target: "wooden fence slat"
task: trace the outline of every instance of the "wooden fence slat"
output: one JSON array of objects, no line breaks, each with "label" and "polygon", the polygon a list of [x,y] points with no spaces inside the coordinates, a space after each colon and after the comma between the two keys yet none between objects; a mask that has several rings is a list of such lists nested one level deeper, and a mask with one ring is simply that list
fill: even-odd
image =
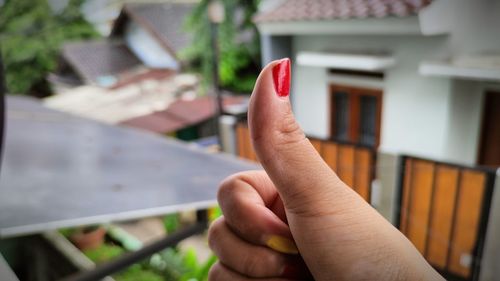
[{"label": "wooden fence slat", "polygon": [[243,125],[242,124],[238,124],[236,127],[237,147],[237,152],[239,157],[246,158],[246,147],[245,149],[246,138],[245,129]]},{"label": "wooden fence slat", "polygon": [[247,151],[248,159],[255,161],[259,161],[258,160],[257,156],[253,148],[253,145],[252,145],[250,132],[247,126],[246,131],[246,138],[247,142],[246,147],[247,145]]},{"label": "wooden fence slat", "polygon": [[343,145],[339,145],[339,163],[337,168],[339,177],[349,186],[356,190],[354,184],[354,179],[355,175],[354,174],[355,152],[355,148],[352,146]]},{"label": "wooden fence slat", "polygon": [[434,197],[431,216],[432,220],[430,225],[427,249],[427,254],[426,259],[433,265],[438,268],[443,270],[446,269],[446,265],[448,257],[447,255],[450,244],[449,240],[451,231],[454,207],[455,200],[454,200],[457,189],[457,184],[459,172],[457,168],[444,165],[438,165],[436,169],[436,175]]},{"label": "wooden fence slat", "polygon": [[360,196],[370,203],[370,196],[371,184],[372,172],[371,174],[373,164],[372,161],[372,156],[369,150],[364,148],[355,150],[356,155],[355,156],[356,161],[355,166],[355,172],[356,176],[355,181],[356,189]]},{"label": "wooden fence slat", "polygon": [[413,170],[412,175],[413,181],[411,185],[412,192],[410,193],[408,214],[409,218],[407,228],[407,236],[413,243],[418,250],[423,254],[425,253],[426,243],[428,231],[428,227],[431,197],[432,195],[432,190],[434,166],[431,162],[419,160],[414,160]]},{"label": "wooden fence slat", "polygon": [[481,211],[481,207],[484,194],[486,177],[484,173],[464,170],[462,173],[462,178],[459,189],[459,196],[454,230],[452,235],[452,239],[450,263],[448,268],[451,272],[463,277],[469,277],[472,264],[468,264],[473,260],[473,251],[477,237]]},{"label": "wooden fence slat", "polygon": [[313,146],[320,155],[322,154],[322,141],[315,139],[310,139],[310,141]]},{"label": "wooden fence slat", "polygon": [[411,187],[413,172],[413,160],[410,158],[406,158],[404,165],[404,179],[402,191],[402,200],[400,210],[401,214],[400,219],[400,228],[401,232],[407,236],[408,226],[409,207],[409,202],[410,194],[412,191]]},{"label": "wooden fence slat", "polygon": [[322,156],[325,161],[330,167],[333,171],[337,172],[338,152],[338,145],[332,142],[324,142],[322,146]]}]

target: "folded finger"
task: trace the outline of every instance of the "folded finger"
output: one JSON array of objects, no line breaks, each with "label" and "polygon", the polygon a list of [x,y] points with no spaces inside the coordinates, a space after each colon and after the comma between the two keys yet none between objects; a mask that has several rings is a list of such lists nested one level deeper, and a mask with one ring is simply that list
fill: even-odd
[{"label": "folded finger", "polygon": [[285,214],[281,200],[273,184],[265,172],[261,171],[250,171],[237,174],[225,180],[222,184],[218,194],[218,199],[219,203],[228,225],[234,232],[244,239],[251,243],[261,245],[266,245],[280,252],[291,254],[297,254],[298,252],[289,228],[286,222]]},{"label": "folded finger", "polygon": [[234,281],[249,281],[253,280],[268,281],[290,281],[293,279],[281,278],[260,278],[256,279],[250,278],[233,271],[222,264],[218,262],[211,267],[209,274],[208,281],[225,281],[229,280]]}]

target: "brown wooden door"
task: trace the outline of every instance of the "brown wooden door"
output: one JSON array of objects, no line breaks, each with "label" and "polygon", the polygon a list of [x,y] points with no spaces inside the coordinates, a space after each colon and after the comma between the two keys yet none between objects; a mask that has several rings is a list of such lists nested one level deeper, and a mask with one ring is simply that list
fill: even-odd
[{"label": "brown wooden door", "polygon": [[484,110],[481,141],[478,160],[478,164],[483,165],[496,167],[500,166],[500,92],[487,92],[485,101]]}]

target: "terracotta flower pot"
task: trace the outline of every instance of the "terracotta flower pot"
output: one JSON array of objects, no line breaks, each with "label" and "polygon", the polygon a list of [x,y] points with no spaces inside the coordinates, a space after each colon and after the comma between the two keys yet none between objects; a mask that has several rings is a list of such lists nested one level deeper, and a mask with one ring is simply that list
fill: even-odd
[{"label": "terracotta flower pot", "polygon": [[81,250],[93,249],[98,247],[103,244],[105,235],[106,233],[106,229],[102,227],[97,228],[90,231],[79,230],[70,236],[70,240],[75,244],[75,246]]}]

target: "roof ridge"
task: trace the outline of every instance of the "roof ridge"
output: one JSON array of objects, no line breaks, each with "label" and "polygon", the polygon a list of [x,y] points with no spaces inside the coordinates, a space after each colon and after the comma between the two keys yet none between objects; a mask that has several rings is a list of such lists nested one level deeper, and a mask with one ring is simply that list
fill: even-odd
[{"label": "roof ridge", "polygon": [[274,9],[257,14],[254,18],[254,22],[277,22],[306,21],[327,20],[357,18],[361,19],[368,18],[401,17],[405,17],[414,15],[433,1],[431,0],[288,0],[277,5]]}]

